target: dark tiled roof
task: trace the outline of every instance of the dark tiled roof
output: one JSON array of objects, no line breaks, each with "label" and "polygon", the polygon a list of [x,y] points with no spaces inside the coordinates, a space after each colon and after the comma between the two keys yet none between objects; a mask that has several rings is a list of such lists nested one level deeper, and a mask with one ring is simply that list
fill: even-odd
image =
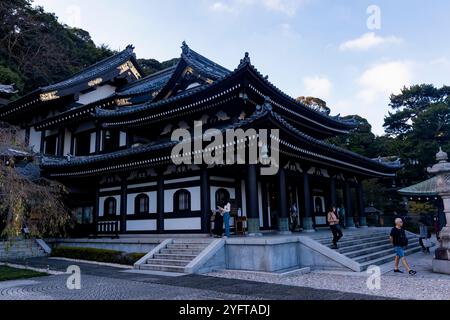
[{"label": "dark tiled roof", "polygon": [[398,191],[401,195],[410,196],[436,196],[438,195],[437,188],[437,177],[433,177],[433,178],[427,180],[409,187],[405,188],[402,189]]},{"label": "dark tiled roof", "polygon": [[212,61],[189,48],[185,42],[183,42],[182,49],[182,57],[189,65],[208,76],[214,80],[216,80],[224,77],[231,73],[231,71]]},{"label": "dark tiled roof", "polygon": [[172,76],[176,68],[176,65],[150,75],[131,84],[123,88],[117,92],[117,95],[125,96],[144,93],[148,93],[156,91],[162,88],[168,81]]},{"label": "dark tiled roof", "polygon": [[374,165],[376,167],[383,169],[389,169],[394,171],[399,169],[402,167],[396,163],[385,163],[374,160],[340,147],[334,145],[318,139],[312,137],[302,132],[293,126],[280,115],[273,111],[272,110],[271,114],[275,120],[281,124],[290,131],[299,137],[309,142],[314,145],[324,148],[326,148],[338,154],[344,154],[354,159],[361,161],[365,163]]},{"label": "dark tiled roof", "polygon": [[117,67],[126,62],[130,59],[135,57],[134,51],[132,46],[128,46],[126,49],[119,53],[107,58],[84,69],[78,73],[63,81],[41,88],[42,91],[52,91],[59,90],[75,85],[91,80],[97,77],[103,73],[109,70]]},{"label": "dark tiled roof", "polygon": [[14,85],[8,85],[0,84],[0,94],[12,95],[18,92],[19,91],[15,90]]},{"label": "dark tiled roof", "polygon": [[[111,161],[134,155],[144,154],[155,151],[175,146],[178,142],[176,141],[167,140],[154,144],[150,144],[118,151],[106,154],[78,157],[71,157],[69,161],[67,158],[44,157],[42,161],[41,167],[45,169],[63,167],[74,167],[83,165],[87,165],[104,161]],[[244,120],[236,120],[221,127],[217,128],[223,132],[230,129],[235,129],[247,126],[257,120],[262,118],[267,115],[267,111],[263,111],[254,114]]]}]

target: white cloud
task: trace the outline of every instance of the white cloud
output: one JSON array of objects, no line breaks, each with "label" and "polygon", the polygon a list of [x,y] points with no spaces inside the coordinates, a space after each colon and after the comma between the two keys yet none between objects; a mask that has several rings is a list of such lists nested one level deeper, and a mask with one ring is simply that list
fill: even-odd
[{"label": "white cloud", "polygon": [[413,64],[408,61],[392,61],[390,62],[382,63],[375,65],[364,71],[357,81],[361,88],[357,96],[364,102],[369,104],[374,102],[380,97],[388,97],[392,94],[400,93],[400,90],[405,86],[411,85],[413,80]]},{"label": "white cloud", "polygon": [[391,44],[395,45],[403,43],[403,39],[393,36],[384,37],[378,36],[373,32],[370,32],[365,34],[358,38],[350,40],[345,42],[340,45],[340,51],[366,51],[370,49]]},{"label": "white cloud", "polygon": [[319,98],[325,100],[329,98],[331,94],[332,88],[332,84],[330,80],[326,77],[322,76],[312,76],[303,78],[303,87],[305,95]]},{"label": "white cloud", "polygon": [[305,4],[308,0],[231,0],[229,1],[217,1],[212,4],[209,8],[212,12],[229,13],[238,13],[250,7],[259,6],[269,11],[278,12],[285,14],[289,16],[294,16],[299,8]]},{"label": "white cloud", "polygon": [[234,12],[233,8],[230,6],[222,2],[215,2],[208,8],[212,11],[221,13],[225,12],[226,13],[230,13]]}]

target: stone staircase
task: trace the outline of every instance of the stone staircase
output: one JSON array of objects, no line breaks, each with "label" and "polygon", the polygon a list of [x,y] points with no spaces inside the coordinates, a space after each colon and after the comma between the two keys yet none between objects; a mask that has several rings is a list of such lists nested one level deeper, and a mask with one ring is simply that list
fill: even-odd
[{"label": "stone staircase", "polygon": [[138,267],[142,270],[147,270],[164,272],[185,273],[185,267],[207,248],[210,244],[212,240],[204,239],[206,240],[198,239],[177,239],[166,245],[155,253],[141,265]]},{"label": "stone staircase", "polygon": [[[372,231],[366,229],[365,231],[344,232],[344,236],[338,244],[339,248],[337,252],[357,262],[360,266],[360,270],[362,271],[366,270],[369,266],[375,265],[379,266],[394,260],[395,256],[392,246],[389,240],[390,229],[384,229]],[[407,250],[405,252],[406,255],[410,255],[420,251],[419,238],[415,234],[407,232],[409,243]],[[329,248],[332,248],[332,241],[331,237],[314,239]]]},{"label": "stone staircase", "polygon": [[17,240],[10,242],[0,241],[0,261],[16,260],[20,259],[24,259],[34,257],[40,257],[48,255],[41,246],[35,240],[31,239],[27,240]]}]

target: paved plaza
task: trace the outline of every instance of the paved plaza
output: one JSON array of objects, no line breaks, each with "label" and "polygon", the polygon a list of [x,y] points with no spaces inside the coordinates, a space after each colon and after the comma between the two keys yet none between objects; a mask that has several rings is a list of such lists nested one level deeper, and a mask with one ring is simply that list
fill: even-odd
[{"label": "paved plaza", "polygon": [[435,253],[427,254],[421,252],[407,257],[410,264],[418,273],[416,276],[410,276],[406,274],[397,274],[393,272],[393,262],[381,266],[381,288],[372,290],[368,289],[367,282],[369,275],[365,272],[323,271],[314,271],[310,273],[301,275],[281,278],[277,276],[267,274],[236,271],[227,271],[210,273],[209,276],[225,278],[238,279],[268,283],[307,287],[318,289],[324,289],[335,290],[343,292],[379,296],[389,298],[413,300],[450,300],[450,275],[437,274],[432,272],[432,258]]},{"label": "paved plaza", "polygon": [[380,299],[380,297],[322,289],[266,283],[236,279],[219,278],[197,275],[190,275],[174,277],[141,273],[136,273],[132,270],[84,263],[78,263],[62,260],[43,258],[33,258],[26,261],[27,266],[38,268],[48,268],[52,271],[64,272],[70,264],[77,264],[81,269],[81,290],[67,290],[66,283],[69,275],[61,274],[27,280],[0,282],[0,300],[156,300],[295,300],[355,300]]}]

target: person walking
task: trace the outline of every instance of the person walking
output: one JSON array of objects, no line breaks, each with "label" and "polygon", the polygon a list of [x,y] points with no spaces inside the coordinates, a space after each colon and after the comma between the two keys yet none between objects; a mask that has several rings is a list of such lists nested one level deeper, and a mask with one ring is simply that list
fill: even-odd
[{"label": "person walking", "polygon": [[335,207],[330,207],[328,211],[327,218],[328,223],[330,227],[331,231],[333,235],[333,245],[332,249],[338,249],[338,245],[337,245],[339,241],[343,236],[343,234],[340,225],[340,221],[337,215]]},{"label": "person walking", "polygon": [[225,226],[225,234],[226,238],[230,238],[230,227],[231,209],[231,205],[229,201],[228,200],[223,202],[225,203],[225,204],[223,208],[219,207],[223,214],[223,219]]},{"label": "person walking", "polygon": [[406,259],[404,249],[408,246],[408,241],[405,230],[403,228],[403,220],[400,218],[395,218],[395,227],[391,231],[390,236],[390,240],[394,247],[395,255],[396,253],[395,260],[395,264],[394,273],[404,273],[399,270],[399,263],[401,259],[403,264],[409,275],[415,275],[417,272],[411,269]]}]

